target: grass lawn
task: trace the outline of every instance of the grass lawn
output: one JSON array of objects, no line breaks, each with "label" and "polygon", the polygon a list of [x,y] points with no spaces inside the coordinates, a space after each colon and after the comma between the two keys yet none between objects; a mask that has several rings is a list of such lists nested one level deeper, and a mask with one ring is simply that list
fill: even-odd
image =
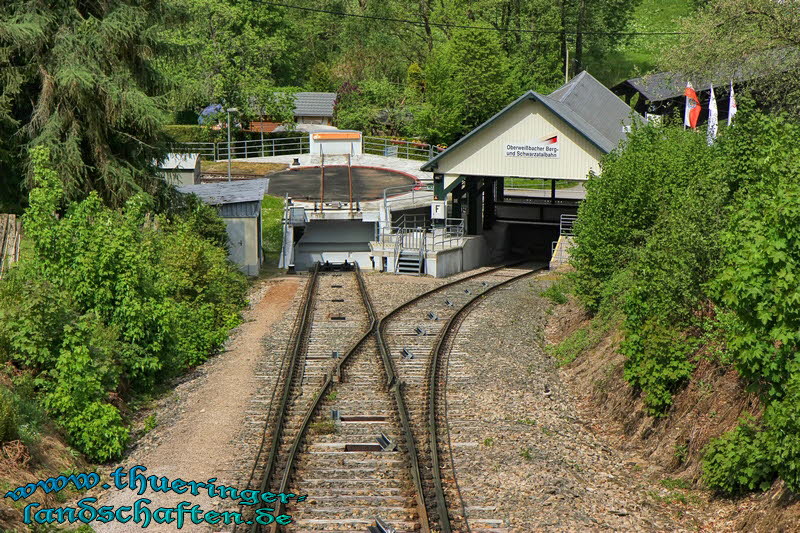
[{"label": "grass lawn", "polygon": [[284,199],[272,196],[266,195],[262,203],[262,225],[263,247],[265,253],[271,252],[276,253],[280,253],[282,242],[282,221],[284,205]]},{"label": "grass lawn", "polygon": [[264,259],[259,278],[269,278],[284,274],[284,270],[278,268],[279,257],[282,244],[282,221],[284,206],[284,199],[266,195],[262,202],[262,232]]},{"label": "grass lawn", "polygon": [[[661,35],[640,35],[633,37],[615,52],[602,60],[587,59],[587,70],[609,87],[627,79],[645,74],[655,69],[659,56],[667,51],[671,44],[677,43],[681,36]],[[660,32],[681,31],[678,18],[691,15],[693,0],[643,0],[635,10],[629,31],[638,32]]]},{"label": "grass lawn", "polygon": [[[551,180],[518,178],[505,178],[505,188],[541,190],[551,190]],[[556,189],[563,189],[573,187],[579,184],[578,182],[566,180],[556,180]]]},{"label": "grass lawn", "polygon": [[[281,163],[261,163],[253,162],[231,161],[231,168],[232,174],[244,174],[265,175],[284,170],[289,166]],[[209,161],[201,161],[201,172],[214,172],[227,173],[227,161],[219,161],[215,162]]]}]

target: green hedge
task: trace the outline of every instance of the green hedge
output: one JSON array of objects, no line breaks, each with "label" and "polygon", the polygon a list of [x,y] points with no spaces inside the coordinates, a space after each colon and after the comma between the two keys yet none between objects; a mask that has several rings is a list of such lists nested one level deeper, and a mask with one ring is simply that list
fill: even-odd
[{"label": "green hedge", "polygon": [[[204,126],[198,125],[168,125],[164,127],[166,132],[175,142],[206,142],[217,141],[222,142],[227,140],[227,130],[212,130]],[[238,129],[231,130],[231,139],[237,141],[262,139],[261,133],[245,132]],[[287,132],[275,132],[262,134],[264,139],[274,139],[294,137],[307,136],[306,132],[291,131]]]},{"label": "green hedge", "polygon": [[624,309],[622,352],[626,357],[625,379],[642,394],[651,415],[667,415],[675,393],[691,378],[698,357],[709,357],[723,367],[734,368],[751,389],[759,392],[765,408],[761,421],[744,421],[735,430],[711,442],[703,456],[705,484],[725,495],[766,488],[779,476],[793,492],[800,492],[800,349],[800,165],[800,124],[795,117],[755,113],[742,108],[733,128],[723,128],[715,144],[708,146],[704,132],[685,131],[681,126],[648,126],[634,129],[624,146],[603,158],[601,178],[591,177],[575,228],[576,246],[572,252],[574,290],[589,309],[601,315],[609,306]]}]

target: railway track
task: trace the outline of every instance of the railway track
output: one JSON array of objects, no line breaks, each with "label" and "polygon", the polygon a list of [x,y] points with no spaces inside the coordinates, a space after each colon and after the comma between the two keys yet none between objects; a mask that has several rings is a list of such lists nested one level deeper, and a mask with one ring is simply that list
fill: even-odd
[{"label": "railway track", "polygon": [[438,385],[442,378],[435,379],[441,357],[461,320],[480,298],[538,270],[543,266],[526,267],[521,264],[494,268],[445,285],[409,301],[394,310],[381,321],[380,329],[395,363],[398,379],[404,383],[403,388],[410,415],[413,437],[417,445],[419,462],[422,468],[424,498],[431,528],[446,533],[452,531],[466,531],[465,524],[451,467],[442,469],[438,450],[437,430],[445,414],[437,411]]},{"label": "railway track", "polygon": [[450,365],[450,361],[454,343],[463,321],[480,302],[492,292],[506,288],[511,284],[543,268],[543,266],[534,270],[512,274],[472,298],[449,318],[447,322],[441,329],[431,353],[427,379],[428,450],[430,455],[431,481],[435,486],[434,495],[437,515],[449,512],[448,523],[444,521],[440,522],[442,532],[459,531],[493,533],[505,533],[511,530],[505,527],[503,519],[493,515],[495,507],[475,508],[465,508],[455,473],[455,467],[449,430],[446,395]]},{"label": "railway track", "polygon": [[[289,492],[291,486],[310,495],[308,501],[278,506],[273,515],[290,514],[294,520],[285,530],[298,532],[355,530],[360,531],[452,531],[451,516],[456,528],[465,525],[458,501],[450,464],[441,466],[437,423],[444,414],[437,412],[440,376],[437,363],[459,318],[483,295],[535,271],[527,267],[497,267],[432,289],[396,308],[379,320],[357,267],[353,272],[325,274],[317,266],[312,274],[294,332],[284,371],[282,393],[255,470],[262,472],[259,488],[263,491]],[[331,317],[351,315],[349,329],[341,329],[342,321]],[[277,526],[252,525],[250,531],[277,530]],[[326,291],[337,284],[341,297],[333,299]],[[330,312],[322,303],[342,304]]]}]

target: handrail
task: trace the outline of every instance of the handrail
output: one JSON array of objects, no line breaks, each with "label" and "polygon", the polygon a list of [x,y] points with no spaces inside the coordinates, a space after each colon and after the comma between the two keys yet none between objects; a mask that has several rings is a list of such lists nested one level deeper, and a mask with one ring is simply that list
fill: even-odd
[{"label": "handrail", "polygon": [[[231,158],[261,157],[279,155],[290,155],[308,153],[309,141],[307,135],[298,137],[291,137],[256,139],[240,141],[231,141],[230,146],[230,152]],[[212,141],[210,142],[176,142],[171,144],[170,150],[177,153],[198,153],[203,159],[220,160],[228,160],[228,142],[222,141]]]},{"label": "handrail", "polygon": [[427,161],[442,152],[444,149],[432,144],[371,136],[363,136],[362,141],[362,152],[369,154]]},{"label": "handrail", "polygon": [[393,272],[397,273],[399,266],[399,253],[403,243],[405,234],[403,232],[399,232],[395,240],[394,257],[394,267]]},{"label": "handrail", "polygon": [[[464,237],[464,219],[449,218],[444,220],[444,225],[436,226],[430,226],[426,215],[410,215],[404,214],[390,227],[382,227],[378,236],[379,242],[384,245],[390,242],[396,247],[399,242],[401,246],[406,246],[405,235],[411,232],[415,233],[414,239],[423,239],[425,244],[425,250],[430,250],[442,249],[453,244]],[[414,240],[409,246],[416,246],[418,241]],[[432,234],[429,243],[428,233]]]}]

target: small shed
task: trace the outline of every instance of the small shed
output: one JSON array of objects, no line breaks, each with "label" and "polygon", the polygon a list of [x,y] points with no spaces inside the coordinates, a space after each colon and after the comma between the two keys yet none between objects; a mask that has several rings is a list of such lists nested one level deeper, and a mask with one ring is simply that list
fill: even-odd
[{"label": "small shed", "polygon": [[159,173],[169,182],[176,186],[198,184],[201,182],[200,168],[201,162],[200,154],[188,154],[168,153],[164,161],[157,165]]},{"label": "small shed", "polygon": [[295,123],[300,124],[331,125],[333,121],[335,101],[337,97],[337,93],[315,92],[299,92],[295,94],[295,107],[294,111]]},{"label": "small shed", "polygon": [[176,187],[183,194],[194,194],[207,204],[215,206],[226,224],[229,241],[229,259],[238,265],[246,275],[257,275],[263,262],[262,239],[262,220],[261,209],[262,203],[269,179],[253,179],[214,183],[188,185]]}]

